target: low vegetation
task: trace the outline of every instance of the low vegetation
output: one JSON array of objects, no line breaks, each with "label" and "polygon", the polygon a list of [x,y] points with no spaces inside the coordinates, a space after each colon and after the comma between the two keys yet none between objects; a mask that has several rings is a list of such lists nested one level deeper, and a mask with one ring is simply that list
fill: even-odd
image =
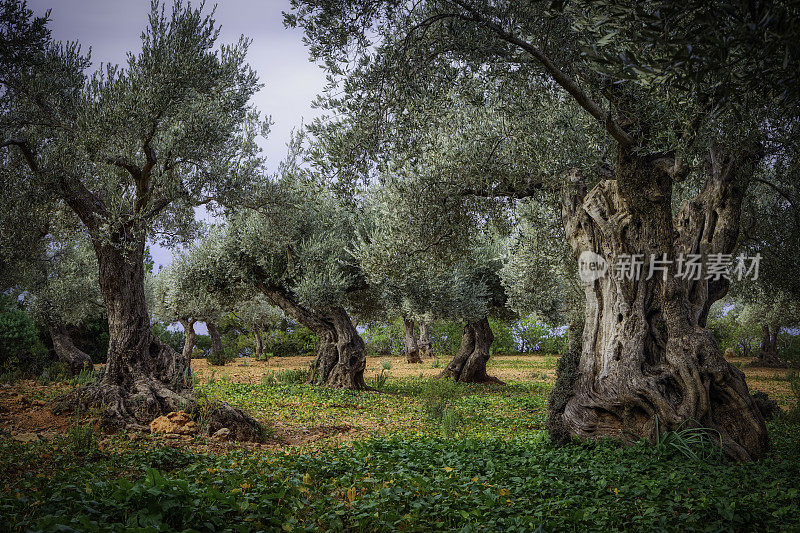
[{"label": "low vegetation", "polygon": [[[196,384],[199,398],[224,400],[270,423],[266,445],[219,443],[200,435],[178,440],[133,433],[103,435],[85,418],[62,434],[25,443],[0,438],[0,473],[5,481],[0,493],[0,529],[13,531],[42,530],[119,531],[392,530],[623,531],[681,530],[686,531],[750,530],[755,523],[765,530],[791,529],[800,523],[800,428],[797,424],[797,380],[776,372],[773,382],[792,395],[779,419],[769,424],[772,446],[769,456],[755,463],[736,464],[722,460],[713,440],[689,430],[669,432],[653,443],[643,441],[626,449],[613,441],[577,446],[554,446],[543,430],[555,356],[497,357],[488,366],[508,380],[506,387],[456,383],[413,374],[404,363],[385,358],[369,360],[370,373],[382,392],[362,392],[315,387],[304,382],[308,372],[302,367],[266,370],[254,362],[245,367],[227,365]],[[47,398],[47,387],[73,387],[78,380],[29,386],[28,397]],[[262,373],[258,383],[241,383],[234,369]]]}]

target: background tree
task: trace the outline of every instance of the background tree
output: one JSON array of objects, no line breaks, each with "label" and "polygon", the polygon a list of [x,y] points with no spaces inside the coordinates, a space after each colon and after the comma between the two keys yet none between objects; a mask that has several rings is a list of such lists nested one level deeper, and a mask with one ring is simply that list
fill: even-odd
[{"label": "background tree", "polygon": [[[221,316],[224,310],[220,301],[199,286],[186,281],[191,278],[191,273],[187,272],[191,264],[185,255],[175,255],[171,263],[148,280],[148,307],[154,318],[168,325],[177,322],[184,328],[185,340],[182,352],[183,357],[189,362],[196,343],[196,333],[194,327],[196,322],[210,323],[209,334],[216,330],[214,324]],[[219,334],[216,331],[216,337],[212,335],[212,350],[218,352],[222,349]]]},{"label": "background tree", "polygon": [[262,191],[260,209],[243,209],[229,217],[226,225],[210,235],[192,254],[195,276],[190,282],[201,284],[210,291],[258,290],[272,303],[288,316],[312,330],[319,338],[319,347],[310,372],[310,381],[314,384],[340,388],[366,389],[363,374],[366,364],[364,343],[352,323],[345,307],[366,300],[366,287],[360,270],[349,251],[356,237],[354,213],[324,186],[298,167],[285,162],[279,178]]},{"label": "background tree", "polygon": [[0,6],[0,109],[2,113],[0,148],[8,164],[3,167],[4,180],[11,180],[53,208],[68,208],[77,215],[91,240],[99,268],[99,284],[108,315],[110,338],[107,368],[102,381],[75,392],[65,406],[106,406],[107,419],[118,424],[143,424],[192,400],[187,362],[153,335],[145,303],[143,258],[147,236],[160,235],[168,242],[192,237],[195,226],[193,207],[214,200],[225,202],[249,187],[252,166],[258,163],[254,138],[261,131],[258,117],[247,101],[258,88],[256,76],[244,62],[248,41],[213,49],[219,32],[212,18],[177,2],[169,15],[157,1],[151,4],[148,27],[143,31],[141,52],[129,55],[125,68],[109,65],[90,76],[85,73],[91,64],[76,43],[63,44],[52,41],[47,26],[47,17],[35,18],[22,1],[4,0]]},{"label": "background tree", "polygon": [[91,318],[102,317],[105,311],[96,276],[97,263],[93,252],[85,239],[50,247],[48,255],[40,264],[39,278],[28,285],[28,295],[26,302],[32,315],[46,326],[52,340],[54,352],[59,360],[67,364],[73,375],[92,367],[92,358],[75,344],[68,328],[78,326]]},{"label": "background tree", "polygon": [[[436,319],[456,319],[465,321],[461,345],[454,358],[442,374],[464,382],[497,382],[485,372],[493,338],[487,317],[490,312],[500,312],[504,309],[505,294],[500,284],[499,271],[502,252],[497,245],[500,240],[488,227],[480,228],[478,221],[481,213],[465,202],[465,196],[454,194],[447,186],[448,182],[436,182],[438,175],[421,160],[396,169],[396,174],[384,176],[383,185],[371,189],[365,210],[369,213],[367,227],[359,242],[356,254],[369,282],[381,296],[382,308],[391,316],[403,316],[407,352],[413,340],[413,318],[429,321]],[[425,217],[414,216],[425,205]],[[437,152],[430,160],[439,160]]]}]

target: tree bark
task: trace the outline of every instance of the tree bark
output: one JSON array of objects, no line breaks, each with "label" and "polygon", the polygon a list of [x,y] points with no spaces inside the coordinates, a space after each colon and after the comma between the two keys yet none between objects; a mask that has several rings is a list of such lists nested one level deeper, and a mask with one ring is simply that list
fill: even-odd
[{"label": "tree bark", "polygon": [[454,358],[441,373],[440,377],[449,377],[456,381],[472,383],[491,383],[504,384],[501,380],[486,373],[486,364],[490,356],[490,348],[494,338],[487,317],[482,320],[467,322],[463,330],[460,348]]},{"label": "tree bark", "polygon": [[[99,266],[99,283],[107,311],[110,337],[107,362],[103,376],[98,382],[75,390],[62,397],[53,408],[57,412],[103,408],[101,422],[110,429],[129,428],[149,431],[149,423],[157,417],[178,410],[194,413],[197,407],[192,389],[191,370],[188,359],[160,341],[152,332],[145,302],[143,255],[145,247],[145,231],[124,229],[111,234],[112,242],[99,238],[92,238]],[[215,402],[212,406],[213,416],[207,420],[226,420],[233,435],[263,435],[263,426],[245,413],[222,402]]]},{"label": "tree bark", "polygon": [[252,330],[254,335],[255,341],[255,356],[258,360],[263,356],[263,340],[261,334],[260,329],[258,325],[254,323],[252,326]]},{"label": "tree bark", "polygon": [[414,321],[403,317],[404,331],[404,341],[407,363],[422,363],[422,360],[419,355],[419,350],[414,332]]},{"label": "tree bark", "polygon": [[781,328],[777,325],[762,324],[762,339],[759,351],[755,362],[755,366],[776,368],[785,368],[787,365],[779,359],[777,348],[778,336]]},{"label": "tree bark", "polygon": [[210,349],[212,353],[217,354],[221,353],[223,349],[221,336],[216,325],[214,321],[208,320],[207,319],[206,324],[211,340],[211,347]]},{"label": "tree bark", "polygon": [[259,288],[271,302],[282,309],[287,315],[315,332],[319,341],[317,354],[310,367],[309,382],[316,385],[357,390],[371,390],[366,384],[363,375],[366,365],[365,343],[358,333],[345,309],[340,306],[336,306],[321,310],[311,310],[297,303],[290,292],[283,288],[261,284],[257,284]]},{"label": "tree bark", "polygon": [[195,320],[183,320],[179,321],[184,328],[185,336],[185,340],[183,348],[182,355],[190,369],[191,365],[191,358],[196,342],[196,333],[194,329]]},{"label": "tree bark", "polygon": [[572,395],[573,389],[578,376],[578,367],[581,359],[583,335],[585,323],[583,316],[572,316],[569,321],[567,350],[559,359],[556,371],[556,381],[548,399],[548,417],[546,423],[546,429],[556,443],[563,444],[569,441],[571,437],[569,429],[564,423],[564,411]]},{"label": "tree bark", "polygon": [[[727,292],[728,280],[689,280],[676,277],[673,264],[664,279],[660,272],[647,280],[647,264],[652,253],[659,258],[665,253],[673,260],[680,254],[731,253],[738,236],[740,209],[747,177],[752,172],[752,159],[725,156],[712,145],[705,186],[695,199],[684,203],[674,221],[672,214],[672,185],[676,167],[674,159],[659,155],[645,157],[621,149],[613,180],[603,180],[587,194],[579,171],[572,171],[564,200],[563,214],[567,237],[577,257],[586,250],[600,255],[611,264],[622,256],[641,254],[646,258],[642,276],[637,279],[609,275],[584,283],[586,302],[582,348],[571,390],[561,414],[554,413],[553,427],[562,428],[563,434],[584,439],[612,437],[630,440],[630,434],[653,439],[657,423],[661,431],[670,431],[688,423],[708,428],[721,438],[723,451],[732,458],[749,461],[764,455],[768,444],[765,423],[747,388],[743,373],[726,361],[705,323],[710,305]],[[743,148],[738,155],[749,155]]]},{"label": "tree bark", "polygon": [[163,343],[152,332],[145,302],[143,257],[145,244],[144,231],[125,228],[111,235],[111,242],[94,237],[93,242],[99,266],[99,282],[107,312],[110,336],[107,362],[102,379],[96,383],[77,390],[65,397],[57,408],[89,410],[94,407],[105,406],[104,423],[118,427],[133,426],[144,427],[157,416],[184,408],[193,403],[189,366],[185,358]]},{"label": "tree bark", "polygon": [[82,371],[88,369],[92,369],[93,365],[90,356],[75,346],[66,328],[63,324],[58,324],[52,323],[47,325],[53,344],[54,350],[58,359],[67,365],[72,375],[77,375]]},{"label": "tree bark", "polygon": [[418,342],[419,350],[421,357],[426,357],[430,358],[434,357],[432,350],[432,345],[429,334],[428,325],[425,321],[419,321],[419,329],[420,333]]}]

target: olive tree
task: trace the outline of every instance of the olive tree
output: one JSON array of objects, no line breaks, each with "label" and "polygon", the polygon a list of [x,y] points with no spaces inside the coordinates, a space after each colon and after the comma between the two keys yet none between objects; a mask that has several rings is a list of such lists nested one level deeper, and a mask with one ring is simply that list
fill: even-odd
[{"label": "olive tree", "polygon": [[192,401],[190,370],[186,360],[153,335],[145,301],[143,256],[147,237],[160,238],[168,244],[194,236],[195,225],[193,207],[211,202],[231,202],[251,185],[253,169],[259,162],[254,140],[264,126],[247,101],[259,87],[256,76],[245,62],[248,41],[243,38],[234,45],[215,46],[219,31],[212,17],[177,1],[169,13],[157,0],[151,4],[148,25],[142,33],[141,51],[129,54],[125,66],[108,65],[89,75],[90,60],[77,43],[57,43],[49,35],[47,16],[37,19],[21,0],[3,0],[0,11],[0,149],[6,164],[0,172],[17,187],[30,189],[52,209],[69,209],[76,215],[91,241],[98,265],[98,281],[108,317],[110,337],[107,369],[101,381],[76,391],[64,405],[69,408],[105,406],[108,421],[118,424],[144,425],[155,417]]},{"label": "olive tree", "polygon": [[[431,152],[430,157],[396,167],[394,173],[382,177],[382,185],[372,187],[365,207],[367,223],[356,249],[356,255],[369,283],[379,295],[383,312],[404,317],[407,358],[415,346],[412,318],[425,323],[440,319],[465,320],[460,348],[442,374],[458,381],[483,383],[500,381],[485,372],[494,338],[488,321],[489,312],[501,312],[505,307],[505,293],[500,283],[499,271],[502,259],[501,238],[494,234],[480,206],[470,205],[467,197],[452,193],[452,182],[436,180],[442,176],[429,164],[440,159],[440,152]],[[414,216],[424,208],[426,216]]]},{"label": "olive tree", "polygon": [[272,181],[259,196],[262,206],[257,209],[244,208],[232,214],[225,225],[213,232],[191,253],[194,275],[189,282],[201,284],[212,292],[258,291],[288,316],[312,330],[319,339],[318,352],[311,366],[309,381],[314,384],[338,388],[367,389],[363,376],[366,365],[365,346],[345,308],[363,304],[371,299],[358,264],[349,251],[355,240],[355,212],[306,172],[287,163],[282,166],[281,176]]}]

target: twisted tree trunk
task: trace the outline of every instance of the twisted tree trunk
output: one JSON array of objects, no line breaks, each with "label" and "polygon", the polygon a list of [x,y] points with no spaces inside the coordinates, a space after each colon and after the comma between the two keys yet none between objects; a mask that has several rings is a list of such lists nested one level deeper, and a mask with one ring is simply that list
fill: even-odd
[{"label": "twisted tree trunk", "polygon": [[[99,265],[99,281],[107,312],[110,336],[107,362],[103,376],[98,382],[75,390],[61,398],[53,409],[58,412],[72,411],[76,408],[87,411],[93,408],[104,409],[101,421],[109,428],[127,427],[149,431],[149,423],[159,416],[178,410],[196,411],[196,404],[193,393],[189,360],[162,342],[152,333],[145,301],[143,256],[145,247],[144,230],[124,228],[112,236],[112,242],[99,238],[92,239]],[[224,419],[234,435],[255,435],[258,440],[264,434],[262,425],[243,412],[222,402],[216,402],[211,416],[205,418],[207,424]]]},{"label": "twisted tree trunk", "polygon": [[727,292],[728,280],[685,279],[676,277],[675,263],[646,280],[651,254],[660,259],[664,253],[673,260],[681,254],[730,253],[738,237],[740,211],[746,180],[752,170],[753,155],[742,149],[737,158],[724,156],[715,146],[710,149],[706,185],[696,198],[685,203],[674,220],[671,212],[673,179],[679,176],[675,159],[664,156],[642,156],[621,150],[616,168],[616,179],[602,181],[587,194],[579,171],[572,171],[564,202],[563,215],[567,237],[576,255],[593,251],[611,264],[633,254],[643,254],[644,264],[642,277],[608,275],[584,283],[586,302],[582,349],[561,414],[554,413],[555,439],[616,437],[629,440],[631,434],[653,439],[657,422],[662,431],[673,430],[686,423],[710,428],[721,439],[723,450],[731,457],[746,461],[762,456],[768,447],[765,423],[748,390],[743,373],[727,362],[705,324],[710,305]]},{"label": "twisted tree trunk", "polygon": [[216,354],[221,353],[223,349],[221,336],[217,327],[214,321],[208,320],[207,319],[206,324],[209,334],[211,341],[211,353]]},{"label": "twisted tree trunk", "polygon": [[255,356],[258,360],[263,356],[264,346],[259,326],[256,323],[252,324],[252,328],[255,340]]},{"label": "twisted tree trunk", "polygon": [[419,350],[414,332],[414,321],[403,317],[404,331],[404,342],[406,354],[407,363],[422,363],[422,360],[419,355]]},{"label": "twisted tree trunk", "polygon": [[182,353],[183,358],[187,361],[187,365],[191,366],[191,358],[196,342],[196,333],[194,329],[195,319],[191,319],[189,320],[183,320],[179,321],[184,328],[185,336],[185,340]]},{"label": "twisted tree trunk", "polygon": [[490,356],[490,348],[494,338],[487,317],[480,320],[468,322],[463,329],[460,348],[455,356],[440,375],[440,377],[449,377],[456,381],[474,383],[493,383],[504,384],[501,380],[486,373],[486,365]]},{"label": "twisted tree trunk", "polygon": [[282,309],[287,315],[315,332],[319,341],[317,354],[310,367],[309,382],[316,385],[359,390],[371,389],[365,383],[363,375],[366,365],[365,343],[358,333],[345,309],[339,305],[320,310],[311,310],[297,303],[290,292],[283,288],[261,284],[256,284],[271,302]]},{"label": "twisted tree trunk", "polygon": [[65,398],[60,407],[67,409],[79,408],[88,410],[94,407],[106,406],[105,422],[112,426],[145,426],[157,416],[184,408],[192,403],[190,369],[186,359],[164,344],[152,332],[145,302],[143,257],[145,244],[143,232],[130,229],[131,235],[122,230],[116,236],[117,242],[94,239],[94,246],[99,266],[99,283],[107,311],[110,337],[107,362],[103,376],[99,382],[77,390]]},{"label": "twisted tree trunk", "polygon": [[774,325],[762,324],[762,340],[755,364],[756,366],[776,368],[784,368],[788,365],[781,361],[778,355],[777,345],[780,328],[778,325]]},{"label": "twisted tree trunk", "polygon": [[426,357],[430,358],[434,357],[432,350],[432,345],[429,334],[428,325],[425,321],[419,321],[419,337],[418,342],[419,350],[421,357]]},{"label": "twisted tree trunk", "polygon": [[93,369],[92,361],[89,355],[78,348],[73,342],[66,328],[63,324],[51,323],[47,325],[52,341],[54,350],[58,359],[67,365],[70,371],[74,375],[79,374],[82,370]]}]

